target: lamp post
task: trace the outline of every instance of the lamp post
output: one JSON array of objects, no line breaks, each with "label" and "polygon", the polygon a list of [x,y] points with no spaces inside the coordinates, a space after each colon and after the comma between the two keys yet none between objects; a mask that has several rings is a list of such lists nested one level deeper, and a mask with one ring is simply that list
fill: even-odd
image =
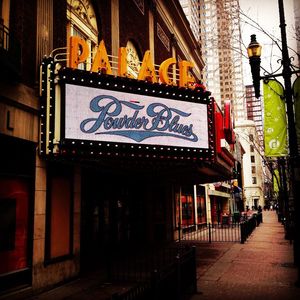
[{"label": "lamp post", "polygon": [[250,64],[251,68],[251,71],[253,79],[253,84],[255,92],[255,97],[258,98],[260,97],[260,78],[261,80],[260,73],[260,66],[261,58],[260,60],[262,46],[256,41],[256,35],[252,34],[254,35],[251,35],[251,41],[247,49]]},{"label": "lamp post", "polygon": [[300,168],[298,150],[294,110],[292,85],[291,80],[292,74],[300,72],[298,71],[291,71],[291,62],[288,51],[286,33],[286,28],[284,12],[283,0],[278,0],[280,23],[282,46],[281,53],[282,51],[282,73],[276,74],[271,74],[264,76],[260,76],[260,65],[261,47],[257,41],[255,35],[251,35],[251,41],[247,49],[250,63],[256,99],[260,97],[260,79],[274,78],[279,76],[283,76],[285,90],[284,99],[285,97],[288,126],[289,148],[289,169],[291,198],[293,198],[294,210],[290,221],[294,223],[294,261],[298,270],[298,276],[296,284],[299,288],[300,282],[300,253],[299,255],[300,247],[299,239],[300,231],[300,216],[299,211],[300,191]]}]

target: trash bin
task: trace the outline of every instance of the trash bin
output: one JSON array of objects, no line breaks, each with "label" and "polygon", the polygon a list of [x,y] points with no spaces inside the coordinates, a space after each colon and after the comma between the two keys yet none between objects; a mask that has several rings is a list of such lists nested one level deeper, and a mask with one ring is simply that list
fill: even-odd
[{"label": "trash bin", "polygon": [[223,215],[222,218],[222,225],[228,225],[229,223],[229,216],[227,215]]},{"label": "trash bin", "polygon": [[240,212],[234,212],[233,215],[233,222],[235,223],[239,223],[240,221]]}]

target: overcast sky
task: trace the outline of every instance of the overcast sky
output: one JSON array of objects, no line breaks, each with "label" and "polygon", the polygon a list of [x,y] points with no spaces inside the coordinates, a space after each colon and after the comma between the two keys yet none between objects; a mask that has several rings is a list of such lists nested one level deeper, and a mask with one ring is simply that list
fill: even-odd
[{"label": "overcast sky", "polygon": [[[262,27],[270,34],[280,39],[281,33],[280,35],[278,0],[240,0],[240,7],[243,12]],[[242,39],[245,45],[248,46],[250,42],[250,34],[256,34],[257,40],[262,46],[262,66],[269,71],[275,71],[279,66],[277,61],[281,56],[281,52],[268,36],[261,31],[246,23],[242,20],[246,20],[251,23],[251,20],[244,16],[241,16],[241,29]],[[293,0],[284,0],[285,20],[287,25],[286,29],[288,37],[288,46],[296,50],[296,43],[294,37],[294,29],[295,23],[294,19]],[[244,59],[244,85],[252,84],[251,73],[248,59]],[[293,51],[289,50],[289,55],[292,56],[294,55]],[[281,42],[279,42],[279,43],[281,47]],[[270,59],[272,56],[272,62]]]}]

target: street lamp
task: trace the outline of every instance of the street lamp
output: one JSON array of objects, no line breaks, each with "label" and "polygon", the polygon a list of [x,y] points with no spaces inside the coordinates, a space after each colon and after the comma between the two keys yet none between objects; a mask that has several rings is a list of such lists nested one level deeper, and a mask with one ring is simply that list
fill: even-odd
[{"label": "street lamp", "polygon": [[300,287],[300,242],[299,238],[300,232],[300,212],[299,208],[300,194],[300,161],[298,152],[297,137],[295,123],[293,92],[291,82],[292,74],[299,73],[299,70],[295,71],[292,71],[291,66],[291,60],[289,56],[287,42],[283,0],[278,0],[280,23],[282,46],[281,52],[282,54],[282,73],[276,74],[269,74],[264,76],[260,76],[260,63],[261,47],[257,41],[255,35],[251,35],[251,41],[247,49],[248,53],[255,92],[255,97],[260,98],[260,80],[263,79],[274,78],[279,76],[283,77],[284,81],[286,109],[288,125],[289,149],[289,169],[291,198],[293,199],[294,207],[293,215],[291,220],[294,224],[294,261],[298,269],[298,276],[296,285]]},{"label": "street lamp", "polygon": [[256,41],[256,35],[252,34],[254,35],[251,35],[251,41],[247,49],[250,64],[251,68],[251,71],[253,79],[253,84],[255,92],[255,97],[258,98],[260,97],[260,66],[261,58],[260,60],[262,46]]}]

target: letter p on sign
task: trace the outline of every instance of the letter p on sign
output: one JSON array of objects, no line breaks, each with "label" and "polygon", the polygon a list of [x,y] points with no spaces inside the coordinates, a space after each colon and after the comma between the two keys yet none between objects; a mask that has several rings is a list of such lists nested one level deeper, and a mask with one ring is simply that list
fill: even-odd
[{"label": "letter p on sign", "polygon": [[78,64],[80,63],[85,62],[89,54],[89,49],[87,44],[84,39],[81,38],[77,36],[71,36],[70,39],[70,46],[69,63],[69,67],[72,68],[77,68]]}]

